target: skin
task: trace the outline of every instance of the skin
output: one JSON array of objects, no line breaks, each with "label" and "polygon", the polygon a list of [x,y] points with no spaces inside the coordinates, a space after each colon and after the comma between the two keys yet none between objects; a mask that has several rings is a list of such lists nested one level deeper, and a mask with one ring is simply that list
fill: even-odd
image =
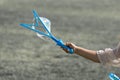
[{"label": "skin", "polygon": [[[97,63],[101,63],[100,62],[97,55],[97,51],[91,50],[86,49],[75,45],[75,44],[69,42],[68,41],[65,45],[73,49],[75,54],[76,54],[90,60]],[[70,52],[65,49],[62,49],[67,53],[68,53]]]}]

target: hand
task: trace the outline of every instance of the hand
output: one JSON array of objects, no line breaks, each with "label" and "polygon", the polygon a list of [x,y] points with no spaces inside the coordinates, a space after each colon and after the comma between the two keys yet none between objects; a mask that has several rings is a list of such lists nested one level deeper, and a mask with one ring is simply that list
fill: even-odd
[{"label": "hand", "polygon": [[[71,48],[75,51],[75,50],[77,46],[74,44],[70,42],[66,42],[65,45]],[[70,52],[66,49],[62,48],[66,53],[68,53]]]}]

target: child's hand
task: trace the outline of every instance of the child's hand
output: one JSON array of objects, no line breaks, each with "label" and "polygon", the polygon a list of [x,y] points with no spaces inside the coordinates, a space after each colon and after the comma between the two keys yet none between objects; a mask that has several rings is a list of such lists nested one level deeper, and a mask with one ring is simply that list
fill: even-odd
[{"label": "child's hand", "polygon": [[[70,42],[66,42],[65,45],[71,48],[75,51],[76,47],[76,45]],[[62,48],[66,53],[68,53],[70,52],[66,49]]]}]

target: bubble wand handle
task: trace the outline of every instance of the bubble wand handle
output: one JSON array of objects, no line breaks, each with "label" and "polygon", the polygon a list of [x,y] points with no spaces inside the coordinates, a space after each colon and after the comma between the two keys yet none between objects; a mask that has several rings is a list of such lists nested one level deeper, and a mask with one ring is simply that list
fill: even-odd
[{"label": "bubble wand handle", "polygon": [[109,76],[110,79],[113,80],[120,80],[120,78],[116,75],[114,73],[110,73]]},{"label": "bubble wand handle", "polygon": [[74,52],[75,51],[71,48],[65,45],[64,44],[62,40],[60,39],[56,39],[52,34],[51,39],[56,42],[57,45],[63,48],[68,50],[70,54],[73,54]]}]

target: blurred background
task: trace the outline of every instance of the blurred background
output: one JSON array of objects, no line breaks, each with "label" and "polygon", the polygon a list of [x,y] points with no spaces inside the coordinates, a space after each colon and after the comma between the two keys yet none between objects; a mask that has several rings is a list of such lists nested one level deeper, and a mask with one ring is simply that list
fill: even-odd
[{"label": "blurred background", "polygon": [[[26,29],[25,29],[18,25],[23,22],[26,23],[31,23],[33,19],[32,9],[33,10],[34,9],[38,12],[40,16],[48,18],[51,21],[52,25],[51,24],[52,33],[58,38],[63,39],[64,42],[72,42],[80,46],[85,48],[94,50],[98,50],[106,48],[112,48],[116,47],[120,39],[120,5],[120,0],[0,0],[0,80],[109,80],[108,78],[108,74],[111,70],[107,70],[107,67],[104,67],[100,64],[95,63],[77,55],[71,55],[67,54],[58,47],[51,41],[45,41],[38,38],[35,33]],[[112,71],[114,71],[118,74],[120,72],[119,68],[112,68]]]}]

